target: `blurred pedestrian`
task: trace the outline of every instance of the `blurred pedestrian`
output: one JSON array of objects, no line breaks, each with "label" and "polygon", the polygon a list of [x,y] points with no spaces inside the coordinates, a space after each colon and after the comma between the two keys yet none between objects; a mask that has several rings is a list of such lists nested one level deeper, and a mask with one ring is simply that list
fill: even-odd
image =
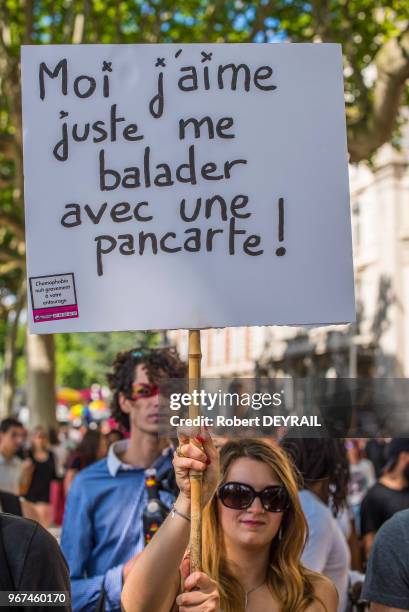
[{"label": "blurred pedestrian", "polygon": [[105,457],[108,449],[106,438],[99,429],[88,429],[85,434],[77,449],[73,451],[67,462],[67,469],[64,481],[64,487],[65,495],[67,495],[72,482],[76,475],[83,469]]},{"label": "blurred pedestrian", "polygon": [[348,479],[348,466],[343,441],[336,439],[306,439],[285,437],[282,441],[282,446],[289,455],[302,478],[302,488],[300,492],[301,505],[308,524],[308,536],[302,557],[302,562],[307,568],[324,574],[335,583],[340,598],[338,612],[345,612],[348,600],[350,553],[346,539],[335,517],[346,503]]},{"label": "blurred pedestrian", "polygon": [[[132,567],[135,557],[145,546],[143,514],[147,504],[148,495],[145,483],[145,469],[155,469],[157,481],[161,481],[172,469],[173,449],[167,440],[159,437],[159,382],[169,378],[179,378],[186,375],[186,366],[172,349],[152,350],[136,349],[117,355],[108,379],[113,396],[111,405],[112,415],[124,429],[130,431],[130,438],[112,444],[107,457],[82,470],[74,479],[67,498],[61,542],[62,549],[69,563],[73,596],[73,606],[75,610],[94,610],[102,607],[103,603],[108,611],[121,611],[120,597],[123,583]],[[175,497],[169,493],[160,491],[161,501],[169,507]]]},{"label": "blurred pedestrian", "polygon": [[24,427],[17,419],[11,418],[6,418],[0,424],[0,490],[18,495],[25,493],[28,480],[31,475],[31,466],[30,462],[26,462],[17,456],[18,451],[20,450],[24,439]]},{"label": "blurred pedestrian", "polygon": [[122,432],[118,429],[113,429],[107,433],[106,436],[108,448],[114,443],[124,439],[124,436]]},{"label": "blurred pedestrian", "polygon": [[366,556],[368,558],[376,533],[385,521],[392,517],[397,512],[409,508],[409,438],[395,438],[389,443],[387,451],[387,462],[381,476],[375,485],[369,489],[361,504],[361,528]]},{"label": "blurred pedestrian", "polygon": [[28,455],[33,467],[31,481],[26,495],[26,499],[36,504],[37,509],[41,517],[42,524],[46,527],[51,526],[52,520],[50,498],[50,494],[51,482],[58,478],[56,471],[55,459],[53,454],[49,449],[49,442],[47,434],[42,426],[37,426],[33,431],[31,441],[31,449]]},{"label": "blurred pedestrian", "polygon": [[361,518],[360,514],[362,501],[367,492],[376,482],[375,471],[374,467],[371,461],[363,457],[362,451],[357,440],[349,439],[345,441],[348,459],[350,476],[348,490],[348,502],[354,516],[355,525],[358,535],[360,535]]},{"label": "blurred pedestrian", "polygon": [[62,443],[60,431],[53,427],[49,427],[49,435],[50,449],[53,454],[55,462],[56,473],[59,478],[63,479],[65,474],[66,468],[66,464],[68,459],[69,453],[65,445]]},{"label": "blurred pedestrian", "polygon": [[27,459],[28,455],[29,447],[30,449],[29,433],[26,427],[23,426],[21,443],[19,449],[16,454],[16,456],[23,460]]}]

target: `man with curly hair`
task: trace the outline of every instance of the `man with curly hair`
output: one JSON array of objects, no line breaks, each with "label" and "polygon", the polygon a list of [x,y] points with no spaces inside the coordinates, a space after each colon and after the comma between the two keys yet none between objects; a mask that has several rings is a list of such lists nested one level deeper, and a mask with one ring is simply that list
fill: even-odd
[{"label": "man with curly hair", "polygon": [[[181,378],[186,376],[186,366],[172,349],[144,350],[135,349],[117,355],[108,379],[112,394],[111,408],[113,417],[130,433],[129,439],[112,443],[107,457],[83,470],[74,479],[67,499],[61,543],[62,548],[70,568],[74,612],[103,609],[110,611],[121,611],[120,596],[123,582],[129,572],[135,557],[144,547],[144,537],[142,516],[146,504],[145,469],[155,468],[159,480],[171,469],[173,451],[168,440],[158,437],[159,419],[159,384],[170,378]],[[162,501],[169,507],[173,500],[171,493],[161,492]]]}]

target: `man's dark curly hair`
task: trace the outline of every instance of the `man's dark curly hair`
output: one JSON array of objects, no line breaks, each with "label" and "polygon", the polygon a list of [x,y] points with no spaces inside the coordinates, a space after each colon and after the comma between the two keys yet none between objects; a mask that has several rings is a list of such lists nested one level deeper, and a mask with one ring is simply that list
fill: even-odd
[{"label": "man's dark curly hair", "polygon": [[129,351],[118,353],[114,361],[111,372],[107,374],[107,378],[109,386],[112,392],[111,409],[112,417],[129,432],[130,428],[129,415],[122,411],[119,404],[119,394],[122,392],[127,398],[131,399],[132,395],[132,389],[135,377],[135,368],[142,363],[146,368],[150,382],[158,384],[164,379],[171,378],[182,378],[186,376],[187,370],[186,364],[181,360],[175,349],[152,349],[136,348]]},{"label": "man's dark curly hair", "polygon": [[309,488],[317,481],[328,477],[333,511],[336,516],[340,509],[345,505],[348,490],[349,466],[344,441],[340,439],[330,438],[295,438],[285,437],[280,444],[290,457],[301,476],[305,488]]}]

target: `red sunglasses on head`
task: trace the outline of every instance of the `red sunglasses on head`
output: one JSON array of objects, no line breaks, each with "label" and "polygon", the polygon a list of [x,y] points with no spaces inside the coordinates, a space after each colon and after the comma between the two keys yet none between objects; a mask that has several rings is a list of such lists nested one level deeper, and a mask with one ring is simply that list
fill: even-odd
[{"label": "red sunglasses on head", "polygon": [[159,394],[159,388],[156,384],[146,383],[134,383],[132,389],[132,399],[149,398],[155,396]]}]

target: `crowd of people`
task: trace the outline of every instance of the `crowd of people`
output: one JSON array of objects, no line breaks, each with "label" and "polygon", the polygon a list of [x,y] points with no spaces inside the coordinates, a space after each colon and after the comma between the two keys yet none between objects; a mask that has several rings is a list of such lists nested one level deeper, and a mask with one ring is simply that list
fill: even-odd
[{"label": "crowd of people", "polygon": [[17,418],[6,418],[0,424],[0,495],[9,494],[17,496],[23,515],[37,520],[46,528],[61,524],[64,503],[73,479],[78,472],[106,456],[111,441],[123,438],[124,434],[117,430],[112,430],[108,433],[103,433],[100,428],[70,428],[65,425],[60,427],[58,431],[54,428],[47,430],[41,426],[36,426],[30,433]]},{"label": "crowd of people", "polygon": [[[13,417],[0,423],[0,565],[7,563],[8,586],[28,589],[27,582],[32,575],[34,588],[70,590],[74,611],[94,611],[159,612],[188,611],[258,612],[267,610],[347,612],[371,606],[377,612],[409,609],[409,439],[371,439],[299,438],[288,433],[281,439],[246,439],[214,440],[206,428],[196,432],[195,444],[181,432],[179,441],[159,437],[159,385],[164,379],[186,377],[186,364],[170,349],[146,350],[138,349],[118,354],[108,378],[112,394],[112,431],[100,427],[75,429],[64,426],[49,432],[39,425],[29,432]],[[203,473],[203,571],[189,575],[190,488],[188,471],[192,469]],[[8,548],[13,521],[18,522],[35,559],[43,557],[43,569],[55,558],[53,570],[40,580],[39,567],[22,569]],[[62,523],[60,548],[47,529]]]}]

